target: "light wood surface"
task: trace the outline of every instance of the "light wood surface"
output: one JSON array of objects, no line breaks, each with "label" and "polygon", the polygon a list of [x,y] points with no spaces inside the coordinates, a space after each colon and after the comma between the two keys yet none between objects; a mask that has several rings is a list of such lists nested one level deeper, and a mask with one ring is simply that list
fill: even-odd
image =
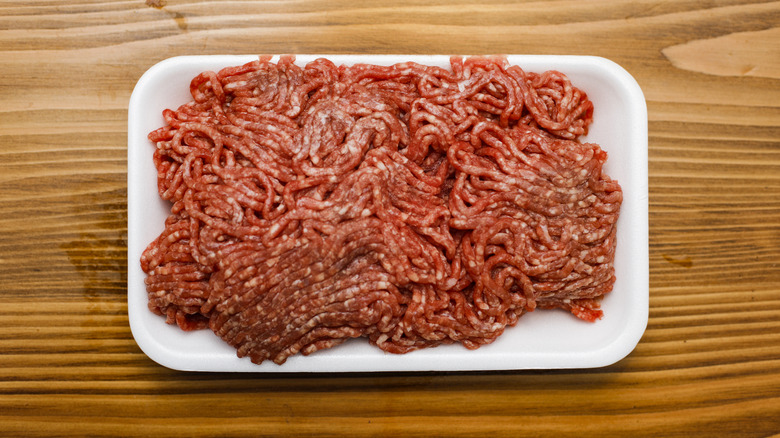
[{"label": "light wood surface", "polygon": [[[400,2],[326,1],[165,1],[41,0],[0,2],[0,423],[2,436],[470,436],[770,436],[780,431],[780,1],[512,1],[483,4],[477,1]],[[650,319],[645,335],[631,356],[608,368],[589,370],[471,373],[244,375],[175,372],[156,365],[141,352],[131,336],[126,311],[126,114],[130,93],[143,71],[162,59],[181,54],[245,54],[249,53],[552,54],[598,55],[614,60],[634,75],[646,95],[649,113],[650,261]]]}]

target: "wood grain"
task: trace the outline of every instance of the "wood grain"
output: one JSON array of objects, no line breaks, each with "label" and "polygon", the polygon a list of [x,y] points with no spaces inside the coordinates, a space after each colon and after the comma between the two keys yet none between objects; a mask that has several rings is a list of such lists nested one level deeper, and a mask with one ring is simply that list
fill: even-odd
[{"label": "wood grain", "polygon": [[[508,1],[484,5],[475,1],[403,1],[392,3],[353,1],[168,1],[158,9],[141,0],[1,1],[0,6],[0,234],[0,430],[6,436],[473,436],[767,436],[780,433],[780,116],[780,80],[777,74],[780,1]],[[631,356],[605,369],[490,373],[380,373],[333,375],[241,375],[174,372],[154,364],[137,347],[128,328],[126,292],[126,242],[126,113],[129,96],[140,75],[154,63],[174,55],[250,53],[517,53],[597,55],[617,61],[639,81],[649,104],[651,318],[645,335]]]},{"label": "wood grain", "polygon": [[780,43],[780,28],[772,28],[759,31],[734,33],[714,38],[693,41],[663,49],[662,52],[676,67],[703,73],[725,76],[756,76],[780,79]]}]

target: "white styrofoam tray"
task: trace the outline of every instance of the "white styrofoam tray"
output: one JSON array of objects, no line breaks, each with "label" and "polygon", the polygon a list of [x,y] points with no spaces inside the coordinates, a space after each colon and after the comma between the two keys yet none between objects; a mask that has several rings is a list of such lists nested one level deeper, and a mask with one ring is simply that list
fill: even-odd
[{"label": "white styrofoam tray", "polygon": [[[161,113],[165,108],[174,109],[190,100],[189,83],[199,72],[247,63],[257,56],[187,56],[170,58],[151,67],[139,80],[130,98],[128,120],[128,314],[133,335],[141,349],[153,360],[172,369],[198,371],[279,372],[430,371],[590,368],[610,365],[627,356],[637,345],[647,325],[649,293],[647,131],[646,101],[638,84],[622,67],[604,58],[575,56],[510,55],[507,59],[527,71],[558,70],[568,75],[574,84],[585,91],[595,106],[594,121],[584,141],[596,142],[609,153],[606,172],[620,182],[625,194],[618,225],[615,267],[617,280],[613,291],[603,301],[604,317],[595,323],[584,322],[561,310],[539,310],[523,316],[515,327],[510,328],[494,343],[471,352],[460,345],[450,345],[399,355],[387,354],[360,338],[308,356],[295,355],[281,366],[268,362],[256,366],[246,358],[237,358],[235,350],[208,330],[184,332],[148,310],[144,278],[139,262],[142,251],[162,230],[170,206],[158,197],[155,169],[152,160],[153,146],[146,137],[149,132],[163,125]],[[337,64],[368,63],[386,65],[407,61],[449,67],[449,56],[351,55],[326,55]],[[323,55],[298,55],[296,63],[303,65]]]}]

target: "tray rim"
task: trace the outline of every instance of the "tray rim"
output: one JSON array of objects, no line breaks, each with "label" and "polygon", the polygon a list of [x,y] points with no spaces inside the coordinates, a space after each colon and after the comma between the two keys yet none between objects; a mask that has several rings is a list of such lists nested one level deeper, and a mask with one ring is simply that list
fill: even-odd
[{"label": "tray rim", "polygon": [[[188,55],[168,58],[152,66],[141,76],[132,93],[128,108],[128,315],[133,336],[139,346],[152,360],[168,368],[185,371],[254,372],[354,372],[377,371],[456,371],[594,368],[611,365],[624,358],[636,347],[646,328],[649,314],[649,255],[647,157],[647,111],[644,96],[636,80],[622,67],[610,60],[596,56],[562,55],[505,55],[513,65],[548,64],[568,74],[566,70],[585,64],[591,66],[594,72],[611,77],[618,82],[620,92],[631,100],[632,149],[639,161],[632,170],[632,198],[639,201],[632,214],[636,216],[630,239],[636,247],[632,257],[640,262],[632,264],[632,283],[639,287],[631,307],[626,309],[636,317],[612,342],[600,348],[566,354],[557,360],[549,355],[527,355],[529,360],[518,363],[508,363],[495,353],[479,354],[485,347],[465,354],[473,357],[457,361],[404,360],[400,365],[398,360],[381,360],[400,356],[383,354],[381,358],[362,363],[349,354],[328,355],[330,361],[314,360],[318,355],[303,357],[297,354],[281,367],[267,362],[261,365],[252,364],[246,359],[221,360],[219,355],[202,354],[195,358],[174,353],[150,332],[151,328],[144,321],[144,312],[152,314],[145,306],[141,308],[133,298],[139,281],[137,258],[145,247],[134,238],[139,224],[138,211],[144,199],[134,187],[140,175],[138,152],[133,145],[145,140],[146,132],[140,132],[135,116],[143,103],[143,92],[171,68],[198,65],[236,65],[256,59],[258,55]],[[352,62],[384,64],[407,61],[427,63],[434,59],[439,63],[449,59],[450,55],[296,55],[297,63],[303,64],[318,57],[325,57],[337,63]],[[187,86],[191,77],[182,79]],[[476,354],[483,360],[474,361]],[[529,313],[521,319],[535,316]],[[416,352],[406,356],[412,358]]]}]

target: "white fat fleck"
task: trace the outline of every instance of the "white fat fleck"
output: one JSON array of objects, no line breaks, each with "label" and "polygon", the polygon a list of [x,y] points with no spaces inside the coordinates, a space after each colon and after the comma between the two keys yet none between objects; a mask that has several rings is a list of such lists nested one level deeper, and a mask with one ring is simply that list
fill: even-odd
[{"label": "white fat fleck", "polygon": [[349,206],[344,206],[338,211],[339,215],[343,215],[349,210]]},{"label": "white fat fleck", "polygon": [[364,208],[361,213],[361,216],[364,217],[370,216],[372,214],[370,210],[368,208]]},{"label": "white fat fleck", "polygon": [[246,282],[245,286],[249,288],[251,288],[256,287],[259,283],[260,280],[259,277],[253,277],[252,279],[247,282]]},{"label": "white fat fleck", "polygon": [[599,263],[603,263],[607,260],[606,259],[604,256],[600,256],[596,258],[596,261]]}]

